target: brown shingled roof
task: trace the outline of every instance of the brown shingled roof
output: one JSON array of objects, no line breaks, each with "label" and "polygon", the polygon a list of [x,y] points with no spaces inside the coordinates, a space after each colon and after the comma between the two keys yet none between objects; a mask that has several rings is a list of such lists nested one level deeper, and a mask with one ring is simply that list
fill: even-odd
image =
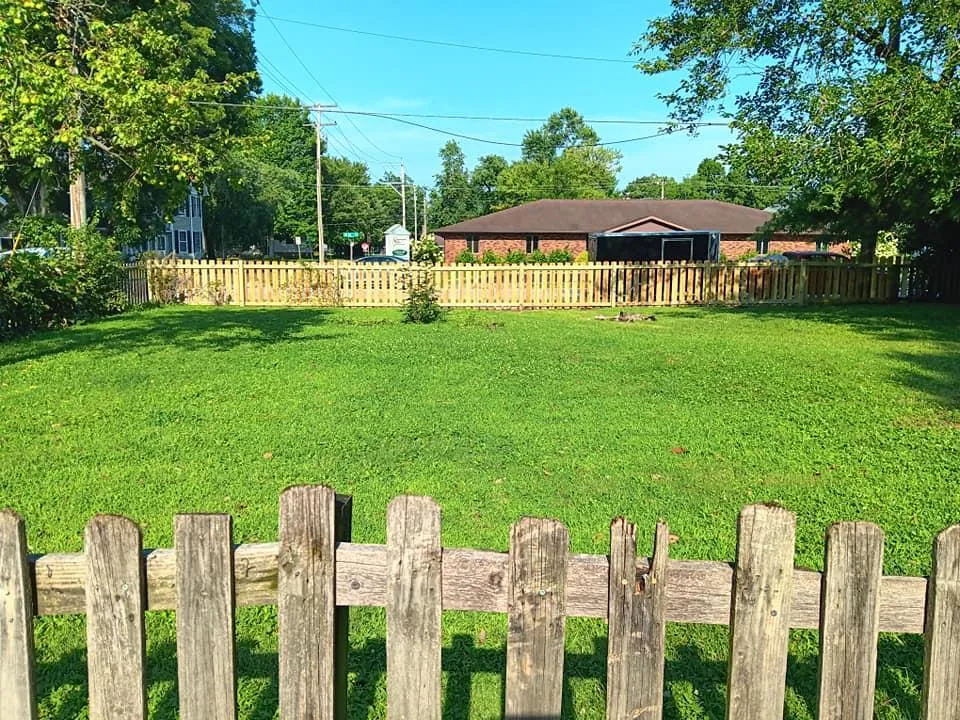
[{"label": "brown shingled roof", "polygon": [[614,230],[650,217],[655,217],[687,230],[710,230],[733,234],[753,234],[772,217],[769,212],[715,200],[612,200],[541,200],[436,229],[437,233],[596,233]]}]

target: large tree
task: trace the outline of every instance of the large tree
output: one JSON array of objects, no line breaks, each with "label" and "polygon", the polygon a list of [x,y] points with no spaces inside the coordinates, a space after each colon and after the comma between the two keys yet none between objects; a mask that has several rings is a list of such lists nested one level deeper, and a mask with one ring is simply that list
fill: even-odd
[{"label": "large tree", "polygon": [[225,68],[216,79],[207,71],[215,29],[190,23],[191,4],[177,0],[58,0],[40,1],[0,0],[0,47],[4,59],[0,67],[0,166],[13,167],[17,184],[69,175],[74,182],[72,213],[75,224],[85,221],[85,194],[79,181],[88,177],[95,198],[116,222],[144,220],[145,207],[171,208],[181,200],[190,182],[197,182],[217,166],[225,142],[224,109],[204,103],[226,100],[251,83],[251,76]]},{"label": "large tree", "polygon": [[431,224],[435,226],[447,226],[475,216],[475,211],[471,197],[472,191],[464,153],[456,141],[450,140],[440,149],[441,170],[435,177],[435,184],[430,199]]},{"label": "large tree", "polygon": [[854,0],[672,0],[672,14],[653,21],[637,45],[641,69],[649,73],[686,71],[676,90],[665,97],[678,121],[693,121],[715,111],[730,113],[740,137],[739,156],[774,179],[792,185],[777,222],[792,229],[820,228],[861,241],[869,254],[880,231],[897,230],[912,248],[956,249],[960,236],[960,77],[960,14],[955,3],[936,0],[886,0],[868,3]]}]

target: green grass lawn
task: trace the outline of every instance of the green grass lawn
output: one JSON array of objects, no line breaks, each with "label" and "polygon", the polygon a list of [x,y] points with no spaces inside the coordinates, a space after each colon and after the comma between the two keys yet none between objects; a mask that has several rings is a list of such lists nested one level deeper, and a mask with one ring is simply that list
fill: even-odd
[{"label": "green grass lawn", "polygon": [[[736,515],[743,504],[775,500],[797,512],[797,564],[821,569],[825,526],[839,519],[863,519],[880,523],[886,531],[886,573],[925,574],[935,533],[960,519],[960,317],[957,306],[918,306],[739,310],[664,309],[655,323],[599,323],[587,312],[500,313],[456,312],[439,326],[404,326],[398,312],[166,307],[0,345],[0,506],[12,506],[26,516],[31,552],[80,551],[85,521],[96,512],[124,513],[140,522],[147,546],[171,546],[173,514],[186,511],[231,512],[237,541],[270,541],[276,538],[278,495],[294,482],[323,482],[354,496],[354,540],[383,542],[386,504],[397,493],[431,494],[444,509],[444,544],[506,550],[510,524],[523,514],[557,517],[568,525],[574,552],[607,553],[609,520],[621,513],[640,524],[649,551],[655,522],[663,517],[680,540],[670,547],[673,558],[733,559]],[[448,612],[444,617],[444,679],[449,719],[494,718],[502,712],[505,616]],[[727,629],[672,625],[668,630],[667,718],[722,717]],[[83,618],[42,618],[36,627],[43,718],[86,717]],[[276,705],[276,617],[269,607],[238,611],[241,718],[272,718]],[[570,620],[564,716],[601,718],[604,712],[605,630],[600,621]],[[352,611],[350,711],[353,718],[385,716],[384,612],[356,609]],[[918,717],[923,643],[913,635],[881,638],[877,699],[880,718]],[[172,616],[159,612],[148,619],[150,698],[154,718],[173,718],[176,706],[176,664]],[[788,675],[788,718],[813,718],[816,710],[817,635],[795,632]]]}]

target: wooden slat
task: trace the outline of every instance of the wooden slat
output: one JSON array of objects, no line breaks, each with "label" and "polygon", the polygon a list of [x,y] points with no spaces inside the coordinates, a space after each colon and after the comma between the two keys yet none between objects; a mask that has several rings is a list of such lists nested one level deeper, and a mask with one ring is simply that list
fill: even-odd
[{"label": "wooden slat", "polygon": [[0,713],[5,717],[27,720],[35,720],[37,716],[34,682],[34,644],[32,614],[33,594],[27,560],[27,546],[24,522],[20,516],[9,510],[0,510]]},{"label": "wooden slat", "polygon": [[231,546],[232,522],[229,515],[198,515],[177,515],[174,526],[176,557],[176,620],[178,683],[181,720],[235,720],[236,714],[233,573]]},{"label": "wooden slat", "polygon": [[790,613],[793,584],[793,566],[795,535],[795,516],[787,510],[774,506],[757,505],[744,508],[738,519],[737,557],[731,613],[727,720],[781,720],[783,716]]},{"label": "wooden slat", "polygon": [[389,504],[387,514],[387,557],[388,565],[386,606],[387,626],[386,633],[388,720],[441,720],[441,531],[440,508],[432,499],[421,497],[397,497]]},{"label": "wooden slat", "polygon": [[507,718],[559,718],[561,710],[566,606],[565,600],[567,572],[568,532],[562,524],[553,520],[523,518],[513,526],[511,533],[509,573],[507,577],[509,597],[506,669],[505,714]]},{"label": "wooden slat", "polygon": [[649,571],[638,570],[636,560],[636,526],[622,518],[615,520],[611,528],[607,678],[607,720],[659,720],[662,716],[665,633],[666,623],[666,596],[669,535],[667,526],[661,522],[657,525],[652,563]]},{"label": "wooden slat", "polygon": [[279,530],[280,538],[278,586],[279,655],[279,707],[281,720],[334,720],[335,658],[335,493],[329,487],[292,487],[283,493],[280,500]]},{"label": "wooden slat", "polygon": [[819,706],[819,720],[871,720],[874,716],[874,695],[876,675],[880,585],[882,573],[884,538],[882,530],[875,525],[863,522],[838,523],[829,528],[827,534],[820,642],[821,652]]},{"label": "wooden slat", "polygon": [[960,665],[960,525],[956,525],[940,533],[935,542],[928,596],[928,606],[925,636],[924,684],[922,698],[922,717],[926,720],[954,720],[960,716],[960,683],[957,678]]},{"label": "wooden slat", "polygon": [[[733,572],[731,564],[713,561],[672,560],[669,565],[671,581],[667,589],[669,622],[725,625],[729,623]],[[506,612],[508,592],[504,584],[509,560],[505,553],[463,549],[444,549],[445,568],[443,600],[445,609]],[[385,601],[386,553],[384,546],[343,543],[337,547],[337,605],[383,606]],[[82,554],[53,554],[34,557],[39,616],[84,613],[85,562]],[[276,604],[278,543],[238,545],[234,550],[237,604],[243,606]],[[923,633],[927,582],[925,578],[885,576],[881,583],[880,632]],[[607,618],[607,557],[571,554],[567,587],[567,613],[572,617]],[[170,548],[146,551],[148,610],[174,610],[176,594],[175,553]],[[792,628],[818,629],[821,573],[797,569],[794,575],[794,599],[790,619]]]},{"label": "wooden slat", "polygon": [[146,599],[140,529],[131,521],[122,517],[104,515],[93,518],[86,526],[85,536],[88,588],[86,595],[89,695],[89,717],[93,720],[141,720],[146,718],[144,613]]}]

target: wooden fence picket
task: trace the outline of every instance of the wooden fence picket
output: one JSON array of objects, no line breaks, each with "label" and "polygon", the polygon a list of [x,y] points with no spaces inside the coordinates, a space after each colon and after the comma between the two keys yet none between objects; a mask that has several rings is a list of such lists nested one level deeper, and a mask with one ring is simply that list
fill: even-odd
[{"label": "wooden fence picket", "polygon": [[335,520],[336,512],[334,491],[326,487],[291,487],[281,495],[279,518],[280,545],[278,559],[279,688],[279,708],[281,720],[334,720],[335,696]]},{"label": "wooden fence picket", "polygon": [[144,612],[146,603],[144,566],[141,554],[142,546],[140,530],[133,522],[123,517],[102,515],[94,518],[88,523],[85,532],[87,636],[89,692],[89,716],[91,720],[144,720],[147,715],[145,683],[145,645]]},{"label": "wooden fence picket", "polygon": [[441,521],[440,508],[432,499],[423,497],[397,497],[389,504],[387,514],[387,553],[388,571],[386,604],[387,626],[386,640],[387,658],[387,716],[389,720],[441,720],[441,620],[442,602]]},{"label": "wooden fence picket", "polygon": [[793,592],[793,566],[796,522],[793,513],[775,506],[755,505],[743,509],[738,519],[736,568],[734,574],[731,608],[727,720],[782,720],[783,715],[791,604]]},{"label": "wooden fence picket", "polygon": [[921,711],[924,720],[956,720],[960,715],[960,683],[957,678],[960,665],[960,525],[955,525],[939,534],[934,545],[933,564],[929,581],[925,633],[924,680]]},{"label": "wooden fence picket", "polygon": [[880,588],[882,575],[884,532],[874,524],[862,522],[837,523],[828,529],[826,539],[825,569],[821,604],[819,720],[871,720],[874,716],[874,697],[879,626]]},{"label": "wooden fence picket", "polygon": [[230,515],[176,515],[174,526],[174,541],[176,556],[176,621],[178,684],[181,720],[236,720],[236,699],[232,527]]},{"label": "wooden fence picket", "polygon": [[505,715],[509,719],[530,718],[558,718],[561,712],[563,679],[567,568],[569,538],[567,529],[559,521],[524,517],[514,525],[511,531],[508,578],[508,626],[506,668]]},{"label": "wooden fence picket", "polygon": [[24,523],[19,515],[9,510],[0,510],[0,701],[4,717],[26,720],[37,720],[34,678],[33,589],[27,559],[27,546]]},{"label": "wooden fence picket", "polygon": [[636,526],[619,517],[611,526],[607,679],[607,720],[658,720],[662,715],[666,613],[666,596],[669,532],[666,524],[658,523],[650,566],[638,570],[636,552]]}]

